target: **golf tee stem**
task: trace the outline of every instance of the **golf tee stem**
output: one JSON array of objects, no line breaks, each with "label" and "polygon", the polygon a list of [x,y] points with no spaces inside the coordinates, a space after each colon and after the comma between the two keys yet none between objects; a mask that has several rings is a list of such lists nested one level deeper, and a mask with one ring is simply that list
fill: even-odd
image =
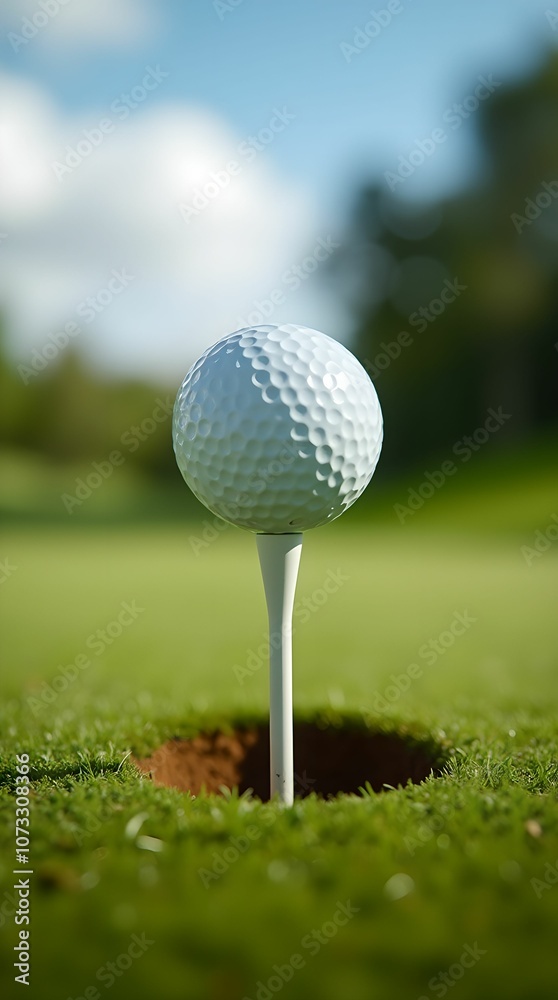
[{"label": "golf tee stem", "polygon": [[292,622],[295,592],[302,548],[302,533],[287,534],[258,534],[256,538],[265,591],[269,621],[270,671],[270,796],[277,794],[286,805],[292,805],[294,798],[294,767],[292,689]]}]

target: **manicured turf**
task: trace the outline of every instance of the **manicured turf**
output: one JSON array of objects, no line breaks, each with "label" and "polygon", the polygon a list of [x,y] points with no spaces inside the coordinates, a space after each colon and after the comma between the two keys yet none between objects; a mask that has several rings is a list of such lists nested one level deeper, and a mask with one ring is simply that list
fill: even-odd
[{"label": "manicured turf", "polygon": [[402,526],[394,515],[369,528],[356,516],[307,534],[299,584],[295,642],[295,700],[299,714],[343,720],[430,738],[448,754],[446,774],[416,787],[325,802],[309,797],[288,811],[244,797],[192,799],[139,778],[128,759],[129,752],[147,753],[168,737],[218,722],[266,716],[265,611],[254,541],[249,535],[229,528],[195,555],[191,536],[200,537],[202,524],[124,529],[20,527],[13,531],[4,553],[17,568],[2,585],[4,644],[1,781],[0,930],[2,996],[17,996],[26,988],[13,985],[13,891],[16,753],[29,753],[32,780],[32,986],[26,995],[48,1000],[102,996],[115,976],[112,996],[146,1000],[263,998],[276,993],[293,998],[368,1000],[373,997],[540,998],[555,997],[555,942],[558,931],[557,666],[556,576],[558,541],[528,567],[521,550],[552,515],[547,478],[543,490],[524,502],[517,522],[503,509],[501,531],[493,492],[442,494]]}]

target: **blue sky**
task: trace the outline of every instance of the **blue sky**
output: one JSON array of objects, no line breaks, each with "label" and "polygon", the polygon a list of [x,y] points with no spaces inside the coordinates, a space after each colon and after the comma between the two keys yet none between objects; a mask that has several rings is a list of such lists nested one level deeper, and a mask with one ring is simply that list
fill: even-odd
[{"label": "blue sky", "polygon": [[[471,94],[480,75],[504,82],[530,72],[558,40],[558,13],[553,26],[548,0],[383,0],[379,3],[335,0],[193,0],[181,4],[176,0],[69,0],[27,43],[14,46],[8,32],[19,32],[24,14],[31,17],[40,9],[39,0],[4,0],[2,34],[3,76],[17,105],[20,96],[31,116],[26,133],[43,132],[41,120],[50,120],[50,155],[79,139],[82,129],[95,125],[117,97],[141,81],[148,66],[158,66],[169,75],[121,129],[112,146],[129,144],[143,123],[145,145],[152,144],[156,117],[169,121],[172,113],[188,115],[188,134],[214,130],[205,163],[220,166],[226,143],[233,151],[243,139],[267,125],[275,108],[286,108],[294,119],[257,159],[258,181],[269,186],[254,211],[274,199],[282,208],[283,223],[271,213],[268,238],[278,249],[236,298],[220,278],[231,303],[231,320],[272,287],[277,276],[321,235],[340,231],[358,185],[395,167],[398,158],[440,124],[447,107]],[[113,345],[129,343],[133,312],[141,312],[141,333],[135,336],[141,366],[150,367],[154,333],[145,316],[158,314],[175,332],[168,337],[169,364],[181,347],[180,324],[199,323],[199,333],[188,338],[190,354],[222,332],[227,313],[211,314],[211,294],[197,298],[190,314],[175,289],[164,288],[145,265],[142,292],[131,291],[125,308],[116,307],[98,320],[92,350],[120,369],[127,354]],[[22,222],[8,211],[4,229],[13,233],[12,251],[19,261],[32,245],[34,263],[45,245],[61,245],[60,213],[100,198],[93,175],[102,173],[104,148],[61,187],[57,179],[48,211],[39,199],[40,232],[34,234],[25,221],[27,244],[20,241]],[[478,164],[474,114],[406,184],[402,195],[413,198],[438,198],[473,180]],[[351,331],[339,305],[332,309],[318,276],[305,283],[293,320],[317,322],[332,315],[345,338]],[[11,299],[8,307],[24,353],[44,336],[37,319]],[[52,324],[75,308],[78,276],[56,300],[45,293],[45,315]],[[350,53],[341,46],[354,44],[355,31],[370,23],[373,11],[384,24],[361,52]],[[102,280],[100,250],[96,244],[87,277],[83,271],[83,288]],[[126,154],[123,150],[113,175],[115,187],[126,197]],[[216,206],[199,221],[207,228],[213,212],[213,245],[220,240]],[[184,246],[171,251],[183,255],[186,284],[191,248],[184,230]],[[289,319],[295,300],[277,310],[276,321]],[[49,286],[63,285],[64,257]],[[172,299],[172,306],[157,304],[157,294]],[[83,250],[84,226],[73,237]],[[148,221],[142,238],[139,226],[133,239],[149,239]],[[123,263],[106,259],[107,268]],[[238,290],[238,274],[230,284]],[[220,128],[223,146],[215,137]]]}]

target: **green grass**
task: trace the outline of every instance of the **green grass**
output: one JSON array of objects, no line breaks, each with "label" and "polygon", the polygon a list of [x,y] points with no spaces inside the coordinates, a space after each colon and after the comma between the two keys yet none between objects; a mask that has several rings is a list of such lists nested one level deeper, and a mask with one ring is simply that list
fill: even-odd
[{"label": "green grass", "polygon": [[[0,937],[2,996],[20,996],[11,969],[15,931],[11,910],[14,859],[15,753],[29,752],[32,768],[32,986],[27,995],[53,1000],[105,994],[109,978],[96,972],[127,951],[134,933],[153,942],[114,983],[111,996],[140,1000],[243,1000],[297,952],[305,963],[281,990],[282,997],[361,1000],[444,996],[443,988],[456,999],[555,997],[554,949],[558,925],[557,709],[558,701],[556,586],[558,542],[528,568],[520,550],[553,514],[549,475],[503,479],[503,486],[473,490],[463,472],[463,487],[452,483],[402,527],[389,509],[374,527],[354,516],[306,536],[298,593],[300,604],[295,633],[295,701],[299,714],[339,725],[344,718],[433,741],[448,756],[444,776],[379,795],[343,796],[327,803],[310,796],[287,812],[245,796],[192,798],[141,779],[128,761],[129,752],[146,753],[174,734],[186,735],[202,725],[264,717],[267,709],[267,666],[263,663],[239,684],[233,668],[253,664],[267,627],[254,540],[230,528],[195,556],[191,534],[199,536],[204,513],[196,524],[118,528],[15,526],[2,552],[17,568],[1,587],[4,641],[1,730]],[[143,609],[99,655],[87,640],[117,618],[123,601]],[[422,649],[446,630],[458,612],[475,619],[447,651],[427,660]],[[328,940],[311,938],[348,900],[357,912]],[[58,695],[56,678],[81,654],[90,661]],[[314,600],[329,572],[337,576],[338,588],[322,607]],[[411,663],[418,663],[423,673],[396,696]],[[481,952],[468,970],[459,964],[465,944]]]}]

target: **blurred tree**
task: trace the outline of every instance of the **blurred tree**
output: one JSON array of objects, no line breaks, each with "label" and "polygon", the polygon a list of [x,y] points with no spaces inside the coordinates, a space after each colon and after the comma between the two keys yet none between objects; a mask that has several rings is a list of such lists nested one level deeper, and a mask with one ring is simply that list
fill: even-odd
[{"label": "blurred tree", "polygon": [[172,399],[167,390],[132,381],[102,380],[88,369],[75,349],[68,347],[41,373],[25,382],[5,359],[0,337],[0,434],[4,447],[32,452],[39,452],[53,463],[85,463],[106,459],[111,451],[120,450],[131,463],[150,475],[176,477],[176,468],[170,443],[170,411]]},{"label": "blurred tree", "polygon": [[[355,349],[377,383],[385,416],[387,444],[380,466],[386,471],[425,463],[434,455],[448,453],[455,442],[484,423],[488,407],[502,407],[511,417],[497,439],[527,435],[558,419],[558,394],[556,384],[558,323],[558,58],[555,54],[533,79],[497,90],[475,113],[485,164],[480,181],[469,191],[438,205],[406,200],[384,184],[367,187],[357,198],[343,252],[337,251],[338,280],[353,307],[357,336]],[[152,412],[170,408],[169,391],[137,382],[101,379],[90,371],[70,346],[40,374],[25,383],[5,357],[0,323],[0,435],[8,448],[41,453],[54,463],[86,463],[105,459],[113,449],[124,450],[132,465],[154,477],[180,482],[170,445],[170,414],[154,424]]]},{"label": "blurred tree", "polygon": [[481,180],[473,189],[439,205],[412,203],[376,184],[361,192],[356,202],[341,266],[340,281],[348,281],[357,328],[356,351],[377,384],[384,411],[389,444],[382,462],[385,469],[425,462],[483,424],[489,407],[502,407],[511,417],[498,439],[519,438],[558,418],[556,377],[558,318],[558,56],[553,56],[534,79],[497,91],[476,113],[485,162]]}]

